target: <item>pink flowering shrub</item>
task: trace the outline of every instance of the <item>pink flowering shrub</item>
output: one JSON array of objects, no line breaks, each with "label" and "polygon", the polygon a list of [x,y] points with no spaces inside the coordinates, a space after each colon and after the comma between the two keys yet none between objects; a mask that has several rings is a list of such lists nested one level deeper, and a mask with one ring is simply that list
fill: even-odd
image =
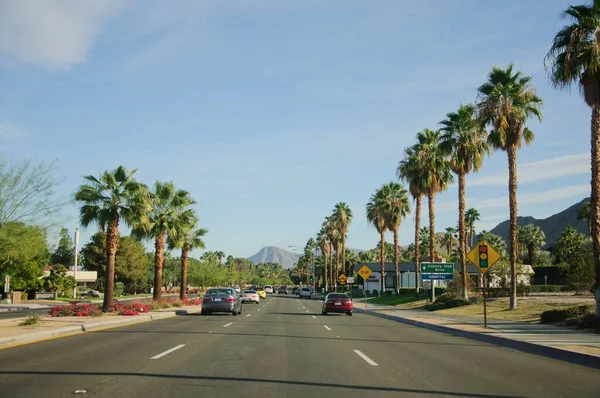
[{"label": "pink flowering shrub", "polygon": [[150,309],[150,304],[145,304],[137,302],[135,303],[126,303],[128,304],[120,303],[115,303],[111,309],[111,312],[116,312],[120,315],[127,316],[134,316],[139,315],[142,313],[148,313]]},{"label": "pink flowering shrub", "polygon": [[61,317],[74,316],[83,317],[85,316],[98,317],[102,316],[102,312],[100,308],[94,304],[86,303],[71,302],[69,305],[59,306],[54,307],[48,311],[48,315],[52,317]]},{"label": "pink flowering shrub", "polygon": [[190,299],[186,299],[184,302],[184,305],[189,306],[197,305],[201,305],[202,304],[202,300],[198,298],[194,298]]}]

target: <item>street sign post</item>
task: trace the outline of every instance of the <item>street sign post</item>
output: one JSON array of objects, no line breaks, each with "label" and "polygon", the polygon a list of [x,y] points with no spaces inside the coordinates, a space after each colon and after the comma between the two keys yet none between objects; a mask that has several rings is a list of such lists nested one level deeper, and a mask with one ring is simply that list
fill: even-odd
[{"label": "street sign post", "polygon": [[491,268],[501,257],[499,253],[490,245],[484,240],[480,240],[467,255],[467,259],[483,274],[483,287],[482,291],[483,295],[484,313],[484,328],[487,328],[487,324],[486,283],[486,274]]},{"label": "street sign post", "polygon": [[347,277],[343,274],[339,275],[339,278],[338,278],[341,284],[345,284],[347,280]]},{"label": "street sign post", "polygon": [[421,273],[421,280],[431,280],[432,297],[432,301],[435,301],[435,280],[454,280],[454,263],[420,263]]}]

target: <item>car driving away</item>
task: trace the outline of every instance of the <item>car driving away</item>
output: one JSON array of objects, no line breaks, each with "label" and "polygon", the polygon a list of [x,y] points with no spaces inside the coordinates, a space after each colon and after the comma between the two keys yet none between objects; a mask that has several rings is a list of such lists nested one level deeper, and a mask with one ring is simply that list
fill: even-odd
[{"label": "car driving away", "polygon": [[312,292],[310,288],[308,287],[302,287],[298,292],[299,298],[306,298],[311,299],[312,295]]},{"label": "car driving away", "polygon": [[244,290],[241,297],[242,303],[253,302],[257,304],[259,304],[260,300],[260,298],[258,294],[255,290]]},{"label": "car driving away", "polygon": [[271,285],[265,285],[264,288],[265,293],[270,294],[274,294],[274,287]]},{"label": "car driving away", "polygon": [[202,302],[202,306],[201,315],[209,315],[215,312],[222,312],[231,313],[235,316],[242,313],[242,303],[234,288],[210,288],[204,295]]},{"label": "car driving away", "polygon": [[351,299],[347,294],[341,293],[330,293],[323,299],[322,310],[322,315],[326,315],[331,312],[332,313],[344,313],[352,317],[353,305]]}]

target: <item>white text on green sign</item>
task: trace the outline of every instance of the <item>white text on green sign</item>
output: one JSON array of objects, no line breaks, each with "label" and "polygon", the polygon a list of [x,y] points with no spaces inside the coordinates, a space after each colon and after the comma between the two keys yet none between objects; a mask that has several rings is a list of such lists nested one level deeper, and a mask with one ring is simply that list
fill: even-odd
[{"label": "white text on green sign", "polygon": [[424,274],[439,274],[454,273],[454,263],[421,263],[421,272]]}]

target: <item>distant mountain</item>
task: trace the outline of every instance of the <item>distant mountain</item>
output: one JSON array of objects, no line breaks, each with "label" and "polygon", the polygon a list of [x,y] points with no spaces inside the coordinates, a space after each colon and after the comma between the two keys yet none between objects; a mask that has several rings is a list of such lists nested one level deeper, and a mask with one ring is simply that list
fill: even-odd
[{"label": "distant mountain", "polygon": [[[573,226],[581,233],[587,234],[588,230],[587,222],[578,220],[577,215],[579,208],[586,202],[590,202],[588,197],[566,209],[545,219],[537,219],[533,217],[517,217],[517,225],[522,226],[529,224],[533,224],[540,227],[545,234],[546,238],[546,248],[550,246],[560,239],[560,235],[567,226]],[[489,232],[500,236],[506,241],[508,240],[509,230],[509,219],[499,224]]]},{"label": "distant mountain", "polygon": [[292,268],[294,264],[298,261],[300,255],[275,246],[269,246],[261,248],[255,255],[247,258],[256,264],[262,262],[266,262],[277,263],[281,265],[285,268]]}]

